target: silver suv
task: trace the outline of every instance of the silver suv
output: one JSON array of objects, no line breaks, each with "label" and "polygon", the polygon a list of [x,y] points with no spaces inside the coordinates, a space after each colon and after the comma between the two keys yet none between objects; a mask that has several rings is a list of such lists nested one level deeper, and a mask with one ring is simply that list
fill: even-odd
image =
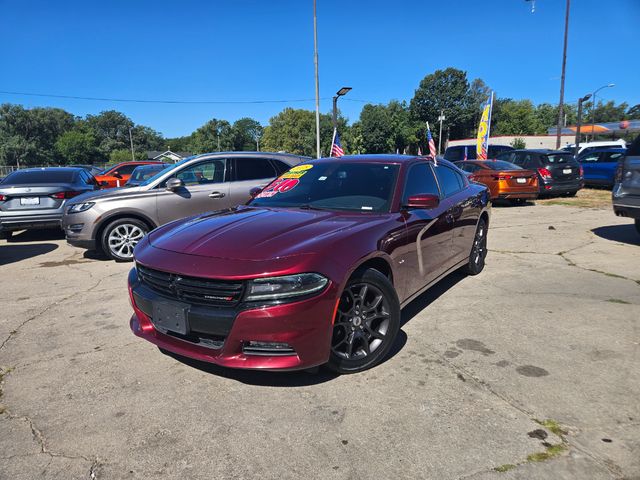
[{"label": "silver suv", "polygon": [[67,207],[61,221],[69,244],[91,250],[101,250],[110,257],[118,261],[132,261],[134,245],[150,230],[173,220],[205,212],[233,207],[248,201],[252,187],[262,187],[293,166],[310,159],[306,157],[281,153],[243,152],[229,152],[202,155],[188,158],[163,170],[136,187],[109,189],[76,197]]}]

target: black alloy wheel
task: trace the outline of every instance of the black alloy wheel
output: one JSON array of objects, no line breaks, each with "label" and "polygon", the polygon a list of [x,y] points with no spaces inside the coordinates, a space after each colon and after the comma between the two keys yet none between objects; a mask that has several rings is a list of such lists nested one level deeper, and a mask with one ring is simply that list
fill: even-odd
[{"label": "black alloy wheel", "polygon": [[467,264],[465,269],[467,274],[472,275],[477,275],[484,269],[487,252],[487,224],[483,217],[481,218],[478,223],[469,258],[469,263]]},{"label": "black alloy wheel", "polygon": [[372,367],[381,361],[389,351],[395,341],[400,325],[400,307],[396,292],[391,283],[383,274],[374,269],[365,269],[354,273],[341,295],[333,325],[333,331],[329,368],[340,373],[356,373]]}]

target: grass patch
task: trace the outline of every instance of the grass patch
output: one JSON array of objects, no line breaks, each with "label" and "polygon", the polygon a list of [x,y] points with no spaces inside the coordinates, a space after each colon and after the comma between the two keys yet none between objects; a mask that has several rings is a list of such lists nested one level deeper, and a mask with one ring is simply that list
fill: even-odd
[{"label": "grass patch", "polygon": [[549,419],[543,420],[539,420],[535,419],[535,422],[542,426],[562,439],[568,432],[561,427],[559,423],[554,420]]},{"label": "grass patch", "polygon": [[494,468],[495,471],[498,472],[503,473],[516,468],[517,466],[513,464],[505,464]]},{"label": "grass patch", "polygon": [[546,461],[559,455],[567,449],[567,446],[563,443],[555,444],[548,446],[544,452],[538,452],[527,456],[527,462],[539,462]]},{"label": "grass patch", "polygon": [[[5,376],[10,373],[13,369],[12,367],[6,368],[0,367],[0,397],[1,399],[3,395],[2,384],[3,381]],[[0,407],[0,413],[4,413],[4,408],[1,404]]]},{"label": "grass patch", "polygon": [[607,302],[619,304],[629,304],[631,303],[620,299],[613,298],[609,298],[611,299],[606,300]]},{"label": "grass patch", "polygon": [[535,204],[548,205],[558,205],[582,208],[611,208],[611,191],[603,189],[584,188],[577,192],[576,197],[555,197],[547,199],[537,199]]}]

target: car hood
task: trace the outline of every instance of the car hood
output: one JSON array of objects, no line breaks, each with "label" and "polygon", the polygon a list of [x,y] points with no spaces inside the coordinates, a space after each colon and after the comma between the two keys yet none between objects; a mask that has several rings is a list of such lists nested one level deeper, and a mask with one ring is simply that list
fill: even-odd
[{"label": "car hood", "polygon": [[336,242],[349,237],[354,233],[386,221],[386,215],[368,214],[351,214],[338,212],[292,209],[275,209],[259,207],[240,207],[232,210],[221,211],[181,220],[155,230],[149,236],[149,243],[156,248],[179,253],[204,257],[259,261],[309,253],[330,253]]},{"label": "car hood", "polygon": [[74,204],[97,200],[100,199],[106,199],[120,197],[127,195],[135,195],[146,190],[142,187],[118,187],[120,188],[115,188],[93,191],[74,197],[72,202],[68,204]]}]

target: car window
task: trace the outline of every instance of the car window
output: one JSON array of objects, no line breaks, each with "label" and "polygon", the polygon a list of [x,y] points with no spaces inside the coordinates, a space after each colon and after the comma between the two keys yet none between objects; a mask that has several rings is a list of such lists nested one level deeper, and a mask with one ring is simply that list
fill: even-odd
[{"label": "car window", "polygon": [[445,197],[450,196],[460,191],[464,186],[464,181],[460,175],[452,169],[446,166],[438,165],[435,169],[439,185],[442,190]]},{"label": "car window", "polygon": [[220,183],[224,181],[226,161],[225,159],[211,159],[186,167],[175,174],[174,177],[183,181],[185,185],[194,185],[214,183]]},{"label": "car window", "polygon": [[597,153],[590,153],[588,154],[583,156],[580,161],[584,163],[594,163],[598,162],[599,158],[599,154]]},{"label": "car window", "polygon": [[481,167],[480,166],[476,164],[463,162],[463,163],[458,164],[457,166],[464,171],[472,173],[477,171],[481,169]]},{"label": "car window", "polygon": [[432,170],[429,164],[425,163],[421,163],[412,166],[409,170],[407,176],[401,204],[406,205],[409,197],[413,195],[422,194],[431,194],[441,196]]},{"label": "car window", "polygon": [[4,184],[30,184],[53,183],[73,183],[76,176],[76,171],[72,170],[58,170],[55,168],[47,168],[49,169],[33,170],[20,170],[10,173],[3,181]]},{"label": "car window", "polygon": [[512,151],[507,151],[509,152],[503,152],[497,155],[496,154],[496,159],[512,163],[514,163],[514,159],[516,158],[516,153]]},{"label": "car window", "polygon": [[542,155],[541,158],[543,164],[550,165],[570,163],[573,163],[573,156],[569,153],[564,153],[560,154],[550,154]]},{"label": "car window", "polygon": [[240,181],[272,178],[277,176],[275,169],[271,164],[268,159],[264,158],[249,157],[247,158],[235,158],[234,175],[234,181]]},{"label": "car window", "polygon": [[278,176],[284,173],[290,169],[291,167],[287,164],[286,163],[279,160],[272,159],[271,161],[277,171],[277,176]]},{"label": "car window", "polygon": [[600,156],[600,162],[602,163],[617,162],[622,158],[624,157],[624,153],[618,152],[603,152]]},{"label": "car window", "polygon": [[485,162],[485,166],[491,169],[496,171],[503,170],[518,170],[523,168],[513,163],[508,162],[500,160],[495,160],[493,161],[489,161]]},{"label": "car window", "polygon": [[113,174],[117,173],[121,175],[130,175],[133,171],[138,165],[132,164],[128,164],[130,165],[124,165],[120,167],[117,168],[113,173]]}]

